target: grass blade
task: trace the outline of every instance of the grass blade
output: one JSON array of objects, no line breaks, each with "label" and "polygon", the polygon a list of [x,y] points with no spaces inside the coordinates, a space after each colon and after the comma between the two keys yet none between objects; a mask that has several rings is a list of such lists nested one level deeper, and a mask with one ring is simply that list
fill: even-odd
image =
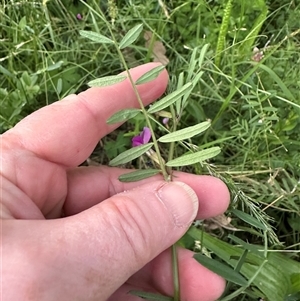
[{"label": "grass blade", "polygon": [[143,24],[138,24],[140,25],[137,25],[128,31],[127,33],[120,42],[119,47],[119,49],[123,49],[129,46],[134,43],[139,36],[143,29]]},{"label": "grass blade", "polygon": [[284,95],[292,101],[295,101],[295,97],[294,96],[287,87],[277,74],[271,69],[267,66],[263,64],[260,64],[259,67],[264,70],[268,73],[269,73],[270,77],[276,82],[281,89]]},{"label": "grass blade", "polygon": [[172,142],[179,141],[183,140],[188,139],[205,131],[205,130],[209,128],[211,123],[208,121],[206,121],[199,124],[185,128],[181,130],[176,131],[165,135],[159,138],[158,141],[163,143],[167,143]]},{"label": "grass blade", "polygon": [[115,75],[113,76],[108,76],[96,79],[89,82],[88,85],[91,87],[102,87],[111,85],[124,81],[127,77],[124,75]]},{"label": "grass blade", "polygon": [[292,288],[294,292],[299,292],[300,295],[300,270],[299,273],[295,273],[291,275],[291,278]]},{"label": "grass blade", "polygon": [[299,301],[300,299],[300,291],[294,294],[289,295],[283,300],[286,301]]},{"label": "grass blade", "polygon": [[149,150],[153,145],[153,143],[149,143],[147,144],[146,144],[132,148],[120,154],[109,162],[110,167],[111,166],[115,166],[127,163],[137,158]]},{"label": "grass blade", "polygon": [[[285,299],[284,297],[293,292],[290,279],[292,273],[299,273],[300,264],[284,255],[276,253],[269,253],[268,256],[267,261],[257,276],[252,280],[252,284],[264,294],[268,300],[277,301],[281,301]],[[239,248],[231,245],[192,226],[186,234],[195,240],[199,240],[203,242],[203,246],[207,248],[228,264],[235,267],[238,261],[233,259],[234,258],[241,257],[244,251],[243,248]],[[265,261],[265,259],[249,251],[246,262],[243,265],[240,272],[248,281],[254,276]],[[264,249],[264,246],[257,246],[258,249]]]},{"label": "grass blade", "polygon": [[242,246],[244,249],[252,252],[261,257],[265,256],[264,255],[264,253],[257,250],[257,246],[253,245],[250,244],[245,242],[239,238],[233,235],[229,234],[228,237],[230,239],[237,244]]},{"label": "grass blade", "polygon": [[221,149],[218,147],[212,147],[208,149],[207,149],[194,153],[182,156],[170,161],[166,163],[167,166],[172,167],[184,166],[191,165],[197,163],[202,162],[213,157],[214,157],[220,153]]},{"label": "grass blade", "polygon": [[236,209],[232,209],[231,212],[235,214],[237,217],[241,219],[247,223],[264,231],[266,230],[266,227],[255,218],[252,216],[246,213]]},{"label": "grass blade", "polygon": [[106,44],[110,44],[114,43],[113,40],[110,39],[96,32],[81,30],[79,32],[81,36],[82,36],[91,40],[92,41],[99,43]]},{"label": "grass blade", "polygon": [[247,280],[239,273],[229,266],[225,264],[201,254],[195,254],[193,257],[202,265],[217,274],[221,276],[228,281],[237,284],[241,286],[246,286],[247,284]]}]

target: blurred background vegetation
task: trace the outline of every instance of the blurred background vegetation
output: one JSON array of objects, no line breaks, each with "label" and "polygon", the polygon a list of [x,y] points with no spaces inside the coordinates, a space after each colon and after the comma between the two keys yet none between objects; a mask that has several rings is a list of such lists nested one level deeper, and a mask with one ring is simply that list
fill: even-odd
[{"label": "blurred background vegetation", "polygon": [[[111,45],[100,45],[87,40],[79,35],[79,30],[91,30],[109,36],[108,28],[96,13],[101,10],[112,26],[115,36],[120,39],[130,28],[141,22],[149,36],[148,43],[142,35],[134,46],[124,50],[123,54],[129,66],[133,67],[156,59],[169,61],[166,67],[170,75],[169,92],[175,89],[181,73],[186,77],[192,71],[193,55],[199,55],[204,45],[209,45],[201,69],[203,74],[194,90],[182,117],[182,127],[208,120],[212,120],[212,128],[205,134],[192,140],[198,146],[220,145],[223,153],[203,166],[195,166],[187,171],[212,174],[226,181],[232,195],[232,204],[226,215],[213,220],[200,222],[200,227],[216,239],[215,244],[226,242],[233,246],[232,234],[245,242],[263,246],[273,253],[285,253],[297,271],[300,251],[300,30],[300,0],[210,0],[130,1],[120,0],[94,1],[48,0],[41,1],[9,0],[2,2],[0,9],[1,22],[0,40],[0,133],[5,132],[30,113],[71,93],[77,93],[87,88],[86,82],[97,77],[115,74],[123,70],[117,53]],[[127,132],[143,126],[142,121],[136,118],[102,141],[91,158],[102,164],[130,146],[130,136]],[[300,275],[293,271],[285,285],[279,277],[272,286],[288,286],[279,300],[300,300]],[[259,297],[270,300],[270,296],[258,285],[254,283],[242,291],[234,300],[255,300]],[[235,283],[228,288],[227,295],[239,289]],[[226,261],[217,251],[210,249],[212,253]],[[276,263],[281,270],[281,259],[276,258]],[[266,278],[262,284],[268,286]]]}]

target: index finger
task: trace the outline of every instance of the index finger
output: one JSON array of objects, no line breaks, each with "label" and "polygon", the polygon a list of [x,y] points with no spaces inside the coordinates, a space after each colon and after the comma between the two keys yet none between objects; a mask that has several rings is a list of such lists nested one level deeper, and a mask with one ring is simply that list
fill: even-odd
[{"label": "index finger", "polygon": [[[113,114],[122,109],[139,107],[137,99],[129,79],[109,87],[91,88],[77,95],[71,95],[60,101],[54,103],[39,110],[28,116],[20,122],[11,130],[5,133],[19,146],[33,152],[41,158],[69,167],[73,167],[78,165],[84,161],[91,153],[100,139],[108,133],[115,129],[119,125],[107,125],[106,120]],[[150,82],[138,86],[138,91],[144,105],[148,105],[162,95],[166,88],[168,80],[168,75],[165,69],[157,78]],[[138,79],[142,75],[159,64],[155,63],[150,63],[131,69],[130,72],[134,80]]]}]

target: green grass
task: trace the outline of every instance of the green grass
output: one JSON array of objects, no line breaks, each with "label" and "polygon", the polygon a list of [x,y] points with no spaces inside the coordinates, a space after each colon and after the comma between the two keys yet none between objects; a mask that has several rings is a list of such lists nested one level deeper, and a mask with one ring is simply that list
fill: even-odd
[{"label": "green grass", "polygon": [[[89,1],[90,8],[79,1],[55,0],[43,1],[3,1],[0,10],[1,17],[0,44],[0,131],[4,132],[30,113],[71,93],[77,93],[87,88],[87,82],[97,77],[116,74],[123,69],[116,51],[111,45],[92,43],[79,35],[79,30],[91,30],[109,36],[108,28],[97,14],[101,9],[110,22],[115,36],[120,40],[128,30],[141,22],[145,29],[152,32],[156,41],[160,41],[165,45],[170,62],[167,68],[170,74],[169,91],[173,91],[182,77],[186,80],[192,78],[199,70],[203,73],[187,102],[180,124],[182,128],[210,119],[213,126],[205,134],[191,140],[197,146],[220,146],[223,152],[208,163],[185,169],[190,172],[214,174],[224,180],[230,189],[232,197],[231,206],[226,214],[231,218],[231,226],[244,231],[233,231],[224,224],[213,231],[204,220],[200,227],[210,233],[211,240],[203,247],[231,266],[230,255],[241,256],[245,250],[253,253],[248,258],[255,261],[256,271],[261,271],[246,288],[233,284],[228,287],[224,300],[255,300],[266,293],[256,280],[267,281],[259,276],[275,272],[270,266],[275,257],[277,266],[283,273],[292,288],[286,294],[296,294],[293,277],[285,270],[285,265],[299,261],[300,242],[300,67],[299,45],[300,41],[300,1],[266,1],[262,0],[246,1],[173,0],[165,2],[169,15],[169,19],[157,0],[145,1],[117,1],[117,9],[107,2]],[[135,118],[104,140],[105,156],[102,150],[96,149],[92,157],[102,163],[107,162],[112,149],[114,156],[126,149],[131,138],[128,132],[143,126],[143,119]],[[123,55],[130,67],[151,61],[151,49],[145,48],[145,41],[141,35],[132,48],[124,49]],[[255,252],[247,244],[239,249],[229,235],[234,235],[246,243],[262,246],[265,257],[256,257]],[[262,49],[270,39],[261,62],[251,60],[254,45]],[[255,273],[247,269],[247,260],[240,256],[241,273],[249,280]],[[184,245],[194,249],[195,232],[183,241]],[[279,255],[280,251],[293,261],[286,261],[269,254]],[[235,208],[248,214],[244,219],[235,215]],[[208,43],[208,49],[199,65],[197,60]],[[275,278],[275,286],[282,288],[283,279]],[[284,296],[285,300],[300,300],[300,297]],[[82,13],[83,20],[76,19],[77,13]],[[226,244],[225,253],[217,249]],[[167,158],[167,149],[162,149],[162,153]],[[148,164],[143,159],[139,164]],[[258,226],[263,225],[265,230]]]}]

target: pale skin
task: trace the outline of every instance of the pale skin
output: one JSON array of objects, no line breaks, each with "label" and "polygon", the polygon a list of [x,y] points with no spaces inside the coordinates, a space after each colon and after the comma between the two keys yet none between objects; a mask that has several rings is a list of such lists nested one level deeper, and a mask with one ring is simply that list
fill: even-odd
[{"label": "pale skin", "polygon": [[[106,125],[107,118],[120,109],[138,107],[138,102],[128,80],[107,88],[93,88],[76,95],[71,95],[60,101],[36,111],[1,136],[0,192],[1,202],[1,274],[2,281],[1,296],[3,301],[18,300],[60,301],[69,300],[96,301],[109,300],[135,301],[142,300],[127,293],[131,289],[155,292],[171,296],[173,292],[171,271],[170,248],[186,231],[195,218],[208,218],[223,213],[229,205],[229,193],[224,183],[213,177],[179,173],[174,173],[174,183],[165,183],[160,175],[138,182],[125,184],[118,181],[118,175],[125,173],[122,169],[103,166],[77,167],[87,159],[100,139],[118,126]],[[224,291],[225,281],[196,262],[191,251],[178,249],[182,301],[215,301]],[[164,70],[157,79],[138,87],[143,103],[147,105],[161,96],[167,87],[168,75]],[[147,64],[131,70],[132,77],[136,79],[156,65]]]}]

